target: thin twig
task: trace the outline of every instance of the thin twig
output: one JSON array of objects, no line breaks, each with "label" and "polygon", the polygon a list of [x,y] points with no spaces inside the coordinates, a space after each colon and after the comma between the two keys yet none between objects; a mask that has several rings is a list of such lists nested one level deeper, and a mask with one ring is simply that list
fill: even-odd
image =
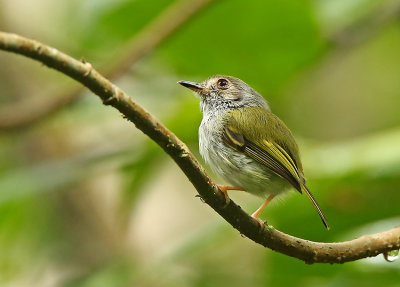
[{"label": "thin twig", "polygon": [[[122,75],[136,62],[162,43],[164,42],[188,21],[208,5],[218,0],[194,0],[190,1],[184,0],[180,0],[175,2],[151,22],[136,35],[131,40],[126,46],[123,51],[116,56],[117,57],[109,62],[112,63],[100,71],[105,77],[112,80]],[[28,127],[38,121],[42,120],[66,106],[76,101],[82,95],[83,87],[78,86],[54,98],[46,99],[46,101],[38,105],[32,105],[31,101],[26,100],[1,108],[0,113],[0,131],[5,131]],[[14,110],[30,111],[22,114],[15,114]]]},{"label": "thin twig", "polygon": [[179,139],[152,115],[136,103],[121,90],[96,71],[89,63],[83,63],[37,41],[27,39],[17,35],[0,32],[0,49],[23,55],[36,60],[75,79],[101,98],[104,104],[113,106],[117,109],[138,128],[158,144],[174,160],[194,186],[203,200],[209,205],[238,231],[257,243],[276,251],[299,259],[309,263],[342,263],[376,255],[400,248],[400,227],[376,234],[366,235],[350,241],[334,243],[324,243],[314,242],[294,237],[283,233],[271,227],[260,227],[259,223],[251,217],[232,201],[226,205],[224,196],[208,176],[202,167],[183,142]]}]

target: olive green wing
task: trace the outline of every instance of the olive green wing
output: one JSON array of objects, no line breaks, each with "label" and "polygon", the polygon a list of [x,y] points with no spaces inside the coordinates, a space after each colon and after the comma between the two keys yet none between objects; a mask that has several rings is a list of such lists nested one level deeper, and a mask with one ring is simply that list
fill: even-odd
[{"label": "olive green wing", "polygon": [[329,225],[321,209],[315,199],[306,186],[297,145],[290,131],[282,121],[268,110],[256,107],[248,107],[238,110],[232,111],[227,118],[223,131],[222,138],[227,145],[248,156],[266,167],[279,176],[286,180],[297,190],[301,193],[304,192],[313,204],[321,218],[325,226],[329,229]]},{"label": "olive green wing", "polygon": [[300,160],[298,154],[298,148],[290,131],[283,122],[269,111],[261,108],[252,107],[248,107],[241,110],[236,110],[231,113],[226,123],[223,133],[223,139],[226,144],[247,155],[268,168],[279,176],[285,179],[298,191],[302,192],[301,186],[304,182]]},{"label": "olive green wing", "polygon": [[275,143],[265,140],[260,145],[248,140],[240,133],[233,131],[231,127],[225,127],[223,135],[224,142],[237,150],[242,152],[256,161],[264,165],[276,174],[285,179],[297,190],[301,193],[301,184],[302,178],[300,177],[300,173],[297,167],[294,163],[292,159],[282,147]]}]

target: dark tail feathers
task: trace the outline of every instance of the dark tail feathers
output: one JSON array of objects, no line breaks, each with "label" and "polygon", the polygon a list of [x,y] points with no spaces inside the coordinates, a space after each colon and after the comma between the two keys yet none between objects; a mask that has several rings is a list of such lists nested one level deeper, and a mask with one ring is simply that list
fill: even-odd
[{"label": "dark tail feathers", "polygon": [[309,190],[305,185],[301,185],[301,189],[303,193],[304,192],[313,204],[315,207],[325,227],[326,227],[329,231],[330,227],[326,218],[324,214],[314,197]]}]

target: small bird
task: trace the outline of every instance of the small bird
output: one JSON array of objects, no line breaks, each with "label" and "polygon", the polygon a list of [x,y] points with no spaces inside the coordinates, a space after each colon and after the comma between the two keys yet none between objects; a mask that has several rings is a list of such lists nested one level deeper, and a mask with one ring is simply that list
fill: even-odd
[{"label": "small bird", "polygon": [[199,130],[199,149],[202,156],[216,174],[233,186],[218,185],[219,189],[223,192],[229,204],[228,190],[242,190],[264,198],[265,202],[251,215],[262,225],[265,223],[258,217],[260,213],[274,197],[287,191],[293,187],[301,193],[305,193],[315,207],[325,227],[329,230],[329,225],[324,214],[313,196],[307,188],[297,144],[290,130],[277,116],[272,113],[266,100],[256,91],[240,79],[231,76],[215,75],[200,83],[185,81],[178,81],[181,85],[194,91],[201,97],[200,106],[203,114],[203,118]]}]

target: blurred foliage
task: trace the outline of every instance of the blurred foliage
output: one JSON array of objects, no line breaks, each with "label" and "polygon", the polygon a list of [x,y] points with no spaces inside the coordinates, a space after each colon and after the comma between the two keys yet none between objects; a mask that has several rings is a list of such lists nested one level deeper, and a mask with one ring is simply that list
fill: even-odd
[{"label": "blurred foliage", "polygon": [[[386,263],[382,256],[342,265],[307,265],[295,259],[267,250],[242,237],[210,209],[194,198],[195,192],[184,176],[162,151],[113,110],[103,106],[97,98],[87,93],[82,99],[32,128],[0,134],[0,286],[287,286],[399,286],[400,262]],[[365,233],[378,232],[397,225],[400,181],[399,114],[397,110],[400,103],[400,25],[397,17],[376,28],[369,34],[369,18],[382,18],[387,10],[400,5],[399,1],[347,0],[291,1],[287,0],[249,1],[230,0],[213,3],[159,47],[132,67],[131,71],[115,82],[136,100],[159,118],[197,154],[197,129],[201,119],[197,99],[176,84],[177,80],[201,80],[213,74],[229,74],[242,78],[265,96],[273,109],[292,129],[299,141],[309,185],[323,208],[333,228],[326,233],[307,199],[294,193],[271,205],[262,215],[272,225],[293,235],[312,240],[333,241],[347,240]],[[141,29],[173,2],[165,0],[84,0],[52,1],[0,0],[0,29],[18,33],[47,43],[78,58],[83,56],[96,67],[106,66]],[[0,103],[4,105],[17,100],[38,99],[35,104],[57,95],[75,83],[26,59],[0,53]],[[261,200],[233,191],[231,197],[250,212],[260,204]],[[367,39],[349,44],[335,42],[350,26],[357,37],[357,29],[362,29]]]}]

